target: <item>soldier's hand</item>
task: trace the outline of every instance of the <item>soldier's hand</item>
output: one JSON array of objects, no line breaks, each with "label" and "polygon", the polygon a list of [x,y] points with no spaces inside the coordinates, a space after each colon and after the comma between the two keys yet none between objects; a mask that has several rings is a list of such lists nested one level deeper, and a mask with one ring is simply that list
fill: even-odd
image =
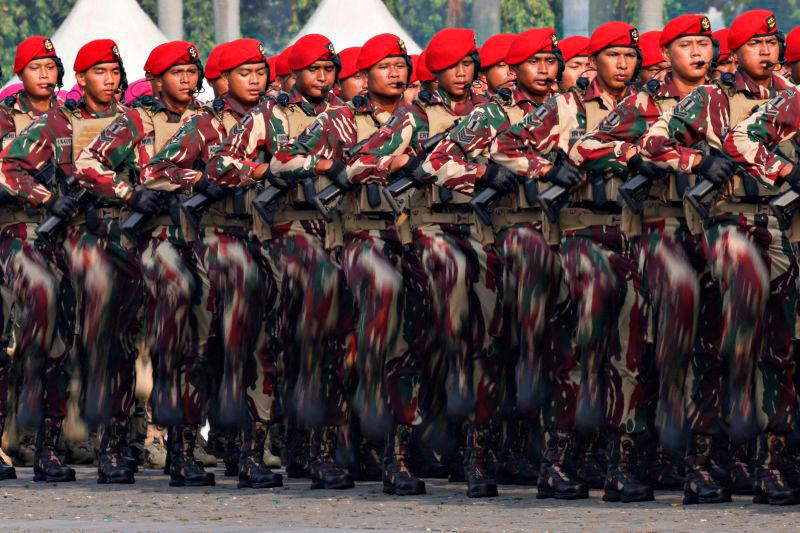
[{"label": "soldier's hand", "polygon": [[128,205],[135,210],[148,215],[152,215],[158,212],[161,206],[161,202],[158,191],[144,188],[135,192],[128,201]]},{"label": "soldier's hand", "polygon": [[700,162],[694,167],[694,171],[698,174],[712,182],[719,185],[731,180],[734,172],[735,165],[732,160],[722,157],[711,155],[703,155]]},{"label": "soldier's hand", "polygon": [[423,171],[422,166],[423,160],[416,157],[410,157],[405,165],[401,168],[401,173],[419,185],[426,185],[434,181],[434,177],[429,175]]},{"label": "soldier's hand", "polygon": [[547,172],[543,178],[543,180],[562,187],[569,190],[578,185],[581,180],[581,172],[576,168],[565,163],[564,165],[554,166]]},{"label": "soldier's hand", "polygon": [[223,198],[226,194],[226,190],[220,186],[209,182],[206,175],[203,175],[199,181],[194,186],[194,191],[203,194],[213,201],[217,201]]},{"label": "soldier's hand", "polygon": [[70,219],[76,215],[79,210],[79,206],[76,200],[68,196],[58,196],[50,199],[45,205],[46,209],[52,214],[63,219]]},{"label": "soldier's hand", "polygon": [[517,176],[503,166],[498,164],[490,163],[486,166],[486,170],[481,179],[488,186],[500,192],[511,192],[516,188],[518,181]]},{"label": "soldier's hand", "polygon": [[354,186],[349,180],[347,176],[347,168],[344,162],[336,160],[325,173],[328,178],[339,188],[344,191],[349,191],[355,188]]},{"label": "soldier's hand", "polygon": [[800,191],[800,167],[796,164],[792,164],[792,169],[782,178],[796,191]]},{"label": "soldier's hand", "polygon": [[295,185],[295,181],[284,177],[276,175],[270,172],[269,171],[266,175],[267,181],[273,186],[283,191],[288,191],[292,189]]},{"label": "soldier's hand", "polygon": [[636,154],[628,160],[627,165],[629,172],[633,175],[640,174],[650,179],[655,179],[659,177],[661,171],[658,166],[649,161],[645,161],[640,154]]},{"label": "soldier's hand", "polygon": [[16,198],[7,191],[4,188],[0,187],[0,206],[12,205],[16,203]]}]

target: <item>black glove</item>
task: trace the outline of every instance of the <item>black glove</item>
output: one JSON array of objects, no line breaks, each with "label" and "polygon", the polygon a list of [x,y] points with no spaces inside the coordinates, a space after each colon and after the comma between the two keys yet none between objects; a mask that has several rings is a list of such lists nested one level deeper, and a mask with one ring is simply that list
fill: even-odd
[{"label": "black glove", "polygon": [[701,176],[718,185],[729,182],[733,175],[735,166],[732,160],[722,157],[711,155],[703,155],[699,164],[695,166],[694,171]]},{"label": "black glove", "polygon": [[17,198],[7,192],[4,188],[0,187],[0,207],[9,205],[13,205],[17,203]]},{"label": "black glove", "polygon": [[194,186],[194,191],[203,194],[211,200],[216,201],[220,200],[225,196],[227,191],[223,187],[209,182],[206,175],[203,175],[199,181]]},{"label": "black glove", "polygon": [[265,178],[271,185],[285,192],[291,190],[296,184],[295,180],[285,178],[281,176],[277,176],[270,171],[267,171]]},{"label": "black glove", "polygon": [[338,160],[333,162],[331,168],[326,171],[325,174],[331,181],[336,186],[343,191],[349,191],[354,189],[354,185],[348,180],[347,175],[346,166],[344,162]]},{"label": "black glove", "polygon": [[640,174],[650,179],[656,179],[660,177],[661,173],[661,169],[656,165],[651,162],[644,160],[640,154],[635,154],[626,164],[631,175],[635,175]]},{"label": "black glove", "polygon": [[79,206],[77,201],[68,196],[59,196],[51,198],[45,205],[48,212],[62,219],[68,220],[74,217],[79,212]]},{"label": "black glove", "polygon": [[800,191],[800,165],[796,164],[793,164],[793,167],[790,173],[782,179],[789,184],[794,191]]},{"label": "black glove", "polygon": [[430,176],[422,170],[422,166],[423,160],[416,157],[411,157],[406,164],[400,171],[404,176],[412,180],[418,185],[426,185],[434,181],[434,177]]},{"label": "black glove", "polygon": [[161,207],[161,201],[159,193],[154,190],[145,188],[136,191],[128,201],[129,206],[136,211],[149,215],[157,214]]},{"label": "black glove", "polygon": [[509,171],[508,169],[501,165],[491,163],[486,166],[486,171],[481,179],[486,185],[500,192],[512,192],[517,186],[518,180],[515,174]]},{"label": "black glove", "polygon": [[581,179],[581,174],[578,169],[565,163],[564,165],[554,166],[543,176],[544,181],[550,182],[554,185],[560,186],[565,189],[571,189],[580,183]]}]

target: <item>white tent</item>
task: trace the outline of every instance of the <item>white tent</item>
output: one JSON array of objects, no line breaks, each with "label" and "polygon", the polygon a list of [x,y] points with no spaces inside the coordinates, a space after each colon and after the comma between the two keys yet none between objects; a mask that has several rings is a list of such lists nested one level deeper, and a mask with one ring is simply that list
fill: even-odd
[{"label": "white tent", "polygon": [[[51,38],[59,56],[64,61],[65,71],[64,89],[68,90],[76,83],[72,67],[77,53],[81,46],[94,39],[111,38],[118,44],[129,82],[144,76],[143,70],[144,64],[151,50],[158,45],[168,40],[155,24],[141,8],[135,0],[78,0],[68,16]],[[18,82],[15,76],[8,84]]]},{"label": "white tent", "polygon": [[418,54],[422,50],[419,46],[402,27],[389,11],[381,0],[323,0],[297,35],[292,39],[291,44],[302,36],[312,33],[322,34],[329,38],[337,51],[354,46],[360,46],[368,39],[378,34],[385,33],[395,34],[405,42],[409,54]]}]

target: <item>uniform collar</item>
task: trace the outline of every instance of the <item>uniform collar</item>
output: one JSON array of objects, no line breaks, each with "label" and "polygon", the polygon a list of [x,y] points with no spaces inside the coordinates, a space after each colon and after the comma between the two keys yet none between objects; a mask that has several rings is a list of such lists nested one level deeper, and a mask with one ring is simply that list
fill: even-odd
[{"label": "uniform collar", "polygon": [[331,90],[320,103],[315,104],[303,97],[295,85],[288,94],[288,100],[287,105],[298,104],[308,113],[312,115],[317,115],[325,111],[330,105],[341,105],[342,102]]},{"label": "uniform collar", "polygon": [[[154,102],[151,108],[154,113],[158,112],[163,111],[170,115],[178,117],[182,116],[183,114],[174,111],[166,107],[166,106],[158,95],[154,95],[153,99]],[[187,106],[186,111],[190,111],[199,109],[202,105],[199,101],[194,100]]]},{"label": "uniform collar", "polygon": [[121,107],[116,101],[106,110],[93,110],[89,108],[86,102],[85,96],[82,96],[78,102],[77,109],[84,118],[106,118],[114,116],[120,112]]},{"label": "uniform collar", "polygon": [[656,92],[656,96],[664,98],[676,98],[681,99],[684,95],[681,94],[673,79],[672,73],[668,73]]},{"label": "uniform collar", "polygon": [[748,75],[738,68],[735,74],[735,83],[734,87],[736,92],[745,92],[758,99],[764,99],[773,97],[777,92],[788,88],[788,85],[784,79],[778,75],[773,75],[771,84],[769,88],[765,88],[757,83]]},{"label": "uniform collar", "polygon": [[[602,89],[600,85],[597,76],[590,83],[586,90],[583,101],[598,100],[607,109],[614,109],[618,102],[607,92]],[[633,90],[631,84],[622,96],[619,101],[630,95]]]},{"label": "uniform collar", "polygon": [[[21,113],[30,114],[34,116],[39,116],[43,114],[34,108],[27,93],[24,90],[17,93],[17,97],[14,106],[15,110]],[[51,99],[50,108],[57,106],[58,102],[55,94]]]},{"label": "uniform collar", "polygon": [[241,117],[247,114],[249,110],[245,107],[229,93],[227,93],[222,97],[223,105],[223,111],[227,110],[231,112],[234,116]]},{"label": "uniform collar", "polygon": [[[430,102],[433,104],[439,104],[443,105],[452,111],[456,108],[448,93],[440,88],[431,94]],[[471,91],[466,99],[476,105],[479,103],[484,103],[488,101],[489,98]]]}]

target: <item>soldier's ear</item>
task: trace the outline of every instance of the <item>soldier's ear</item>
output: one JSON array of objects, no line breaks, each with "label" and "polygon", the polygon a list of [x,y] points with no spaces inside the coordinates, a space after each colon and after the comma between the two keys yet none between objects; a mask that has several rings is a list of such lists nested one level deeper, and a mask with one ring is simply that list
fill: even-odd
[{"label": "soldier's ear", "polygon": [[661,50],[662,56],[664,60],[671,63],[671,55],[667,46],[661,48]]},{"label": "soldier's ear", "polygon": [[85,89],[86,85],[87,85],[85,72],[80,72],[82,73],[75,73],[76,80],[77,84],[82,88],[80,89]]}]

